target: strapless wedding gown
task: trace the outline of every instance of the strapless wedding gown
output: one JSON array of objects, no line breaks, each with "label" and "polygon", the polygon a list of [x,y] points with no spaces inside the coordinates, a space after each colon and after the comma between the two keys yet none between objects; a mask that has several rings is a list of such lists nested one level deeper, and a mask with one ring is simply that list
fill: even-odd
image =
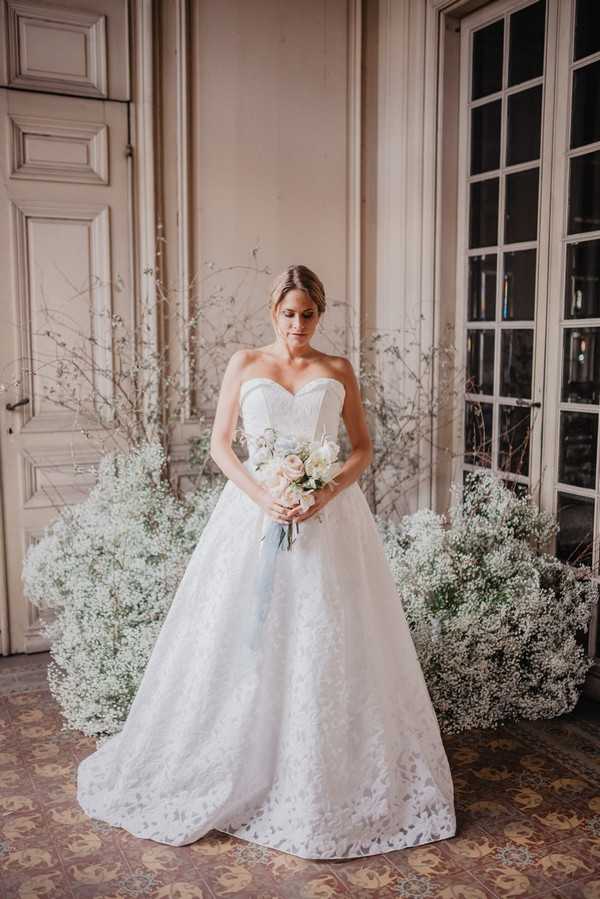
[{"label": "strapless wedding gown", "polygon": [[[291,550],[278,550],[267,617],[260,619],[258,594],[253,589],[265,523],[272,520],[232,481],[227,481],[190,559],[158,637],[122,729],[79,764],[76,796],[86,814],[145,838],[179,847],[197,840],[212,829],[305,858],[336,859],[370,855],[453,837],[456,830],[453,782],[432,703],[376,524],[360,486],[355,482],[330,501],[318,516],[303,522]],[[256,377],[242,383],[240,402],[244,430],[258,435],[266,426],[318,438],[324,429],[336,439],[346,389],[336,378],[313,378],[294,394],[270,378]]]}]

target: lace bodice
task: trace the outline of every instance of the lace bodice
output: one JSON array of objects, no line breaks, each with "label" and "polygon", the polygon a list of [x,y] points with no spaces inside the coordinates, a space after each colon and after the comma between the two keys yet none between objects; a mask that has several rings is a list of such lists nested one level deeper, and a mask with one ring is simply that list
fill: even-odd
[{"label": "lace bodice", "polygon": [[345,394],[345,387],[337,378],[319,377],[307,382],[294,394],[275,380],[264,377],[255,377],[242,382],[240,393],[240,409],[244,431],[253,436],[260,435],[268,426],[282,432],[319,440],[324,431],[333,439],[337,439]]}]

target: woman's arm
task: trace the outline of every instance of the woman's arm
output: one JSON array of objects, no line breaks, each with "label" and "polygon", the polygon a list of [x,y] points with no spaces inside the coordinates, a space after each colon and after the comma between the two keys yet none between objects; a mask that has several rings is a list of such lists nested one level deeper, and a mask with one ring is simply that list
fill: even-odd
[{"label": "woman's arm", "polygon": [[373,456],[373,447],[367,424],[359,386],[352,365],[349,360],[341,357],[340,379],[344,384],[346,392],[342,412],[342,416],[347,429],[352,449],[339,472],[335,477],[335,483],[328,484],[314,493],[315,503],[304,512],[297,508],[292,512],[291,521],[300,522],[317,515],[323,506],[343,490],[359,479],[362,473],[371,463]]},{"label": "woman's arm", "polygon": [[272,519],[281,523],[289,523],[289,510],[276,500],[267,489],[258,481],[238,458],[232,448],[232,442],[239,415],[240,401],[240,389],[242,374],[246,367],[249,355],[247,350],[240,350],[235,352],[228,362],[220,389],[210,441],[210,455],[228,479],[232,481],[266,512]]}]

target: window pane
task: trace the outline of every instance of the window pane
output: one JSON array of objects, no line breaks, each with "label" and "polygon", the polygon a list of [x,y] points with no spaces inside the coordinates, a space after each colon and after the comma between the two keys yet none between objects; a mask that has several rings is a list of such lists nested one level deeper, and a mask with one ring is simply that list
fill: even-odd
[{"label": "window pane", "polygon": [[535,168],[506,175],[505,243],[512,243],[535,240],[537,236],[538,198],[538,181],[539,169]]},{"label": "window pane", "polygon": [[571,125],[571,147],[576,148],[600,140],[600,60],[573,71],[573,99]]},{"label": "window pane", "polygon": [[500,415],[499,422],[498,465],[501,470],[526,476],[529,474],[530,420],[530,409],[520,407],[500,405],[499,410]]},{"label": "window pane", "polygon": [[495,321],[496,283],[497,261],[496,254],[469,257],[468,318],[472,321]]},{"label": "window pane", "polygon": [[508,252],[504,254],[504,271],[502,305],[502,320],[533,321],[535,311],[536,249]]},{"label": "window pane", "polygon": [[539,76],[543,73],[545,23],[545,0],[540,0],[510,15],[509,71],[508,84],[511,86]]},{"label": "window pane", "polygon": [[507,489],[513,491],[517,497],[526,497],[528,494],[529,488],[528,484],[518,481],[507,478],[501,478],[504,485]]},{"label": "window pane", "polygon": [[493,329],[477,330],[469,329],[467,333],[467,363],[466,374],[467,380],[466,393],[475,393],[493,394],[494,364],[494,345],[495,335]]},{"label": "window pane", "polygon": [[569,561],[572,565],[592,564],[592,554],[594,519],[594,500],[558,492],[558,522],[560,530],[557,535],[556,554],[561,561]]},{"label": "window pane", "polygon": [[465,453],[464,458],[465,462],[485,467],[491,467],[491,448],[492,428],[493,408],[491,403],[481,403],[465,402],[465,432],[464,437]]},{"label": "window pane", "polygon": [[470,248],[490,246],[496,245],[498,240],[498,190],[499,182],[498,177],[471,183],[470,198]]},{"label": "window pane", "polygon": [[507,164],[512,165],[538,159],[540,154],[541,119],[542,101],[542,86],[538,85],[530,89],[518,92],[508,96],[508,128],[507,151]]},{"label": "window pane", "polygon": [[500,392],[502,396],[527,398],[531,398],[532,368],[533,344],[533,329],[510,329],[503,329],[501,341],[501,383]]},{"label": "window pane", "polygon": [[475,32],[473,36],[472,92],[473,100],[500,90],[502,86],[502,71],[504,22],[502,19]]},{"label": "window pane", "polygon": [[565,296],[565,318],[571,318],[600,317],[600,241],[596,240],[567,245]]},{"label": "window pane", "polygon": [[491,103],[476,107],[472,109],[471,136],[471,174],[477,174],[499,168],[500,160],[500,127],[501,101],[497,100]]},{"label": "window pane", "polygon": [[600,3],[596,0],[577,0],[576,7],[575,34],[575,51],[574,56],[575,60],[580,59],[593,53],[600,51]]},{"label": "window pane", "polygon": [[563,372],[562,401],[567,402],[591,403],[598,404],[600,395],[600,328],[579,328],[567,327],[564,332],[563,357]]},{"label": "window pane", "polygon": [[600,150],[595,152],[571,158],[570,163],[570,197],[569,210],[568,233],[577,233],[600,229]]},{"label": "window pane", "polygon": [[559,481],[565,484],[587,488],[595,490],[596,478],[596,466],[598,423],[598,418],[597,414],[574,412],[561,412],[559,470]]}]

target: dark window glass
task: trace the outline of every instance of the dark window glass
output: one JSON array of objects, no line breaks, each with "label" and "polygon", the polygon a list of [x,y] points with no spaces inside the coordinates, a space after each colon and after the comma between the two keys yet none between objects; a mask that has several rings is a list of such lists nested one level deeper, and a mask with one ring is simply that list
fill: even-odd
[{"label": "dark window glass", "polygon": [[504,23],[502,19],[474,32],[473,38],[472,85],[472,99],[474,100],[500,90],[502,86],[502,71]]},{"label": "dark window glass", "polygon": [[531,396],[533,345],[533,329],[502,329],[501,348],[501,381],[500,392],[501,396],[527,398]]},{"label": "dark window glass", "polygon": [[490,246],[496,245],[498,240],[498,192],[499,182],[498,177],[470,183],[470,248]]},{"label": "dark window glass", "polygon": [[508,100],[508,128],[507,151],[507,165],[513,165],[538,159],[540,154],[541,119],[542,103],[542,86],[538,85],[532,88],[509,95]]},{"label": "dark window glass", "polygon": [[529,489],[528,483],[525,483],[507,478],[501,478],[506,488],[514,492],[515,495],[519,497],[523,497],[527,496]]},{"label": "dark window glass", "polygon": [[500,160],[500,128],[501,100],[473,108],[471,114],[471,174],[477,174],[499,168]]},{"label": "dark window glass", "polygon": [[469,257],[468,313],[469,321],[491,321],[495,320],[497,257],[495,253],[486,255]]},{"label": "dark window glass", "polygon": [[512,14],[510,18],[509,66],[508,81],[509,86],[515,85],[539,76],[543,74],[544,54],[545,14],[545,0],[538,1]]},{"label": "dark window glass", "polygon": [[598,416],[594,413],[568,412],[563,410],[560,415],[559,476],[558,480],[564,484],[595,489],[596,479],[596,466],[598,423]]},{"label": "dark window glass", "polygon": [[473,393],[493,394],[494,364],[494,345],[495,335],[493,329],[483,329],[479,330],[467,329],[467,360],[466,375],[467,379],[466,392]]},{"label": "dark window glass", "polygon": [[600,316],[600,240],[596,240],[567,245],[565,292],[565,318],[583,318]]},{"label": "dark window glass", "polygon": [[558,492],[558,524],[560,529],[556,539],[556,555],[561,560],[576,565],[591,565],[594,527],[594,500]]},{"label": "dark window glass", "polygon": [[508,252],[504,253],[504,270],[502,304],[502,319],[510,321],[529,321],[534,319],[535,307],[536,249]]},{"label": "dark window glass", "polygon": [[505,243],[514,243],[536,239],[537,235],[538,203],[538,191],[539,169],[535,168],[506,175],[505,226]]},{"label": "dark window glass", "polygon": [[564,330],[563,362],[562,402],[590,403],[598,404],[600,396],[600,328],[581,328],[569,327]]},{"label": "dark window glass", "polygon": [[596,52],[600,51],[600,3],[596,0],[577,0],[576,6],[574,59],[577,60]]},{"label": "dark window glass", "polygon": [[573,157],[570,161],[570,177],[568,234],[600,229],[600,150],[595,152]]},{"label": "dark window glass", "polygon": [[492,403],[483,403],[465,402],[465,432],[464,437],[465,453],[464,458],[465,462],[485,467],[491,467],[491,451],[493,408]]},{"label": "dark window glass", "polygon": [[468,470],[463,469],[463,475],[462,479],[463,487],[463,493],[467,491],[469,488],[469,480],[470,482],[469,476],[472,472]]},{"label": "dark window glass", "polygon": [[600,60],[575,70],[573,74],[573,96],[571,126],[571,148],[576,148],[600,140]]},{"label": "dark window glass", "polygon": [[530,423],[530,409],[521,407],[500,405],[499,413],[498,465],[500,470],[526,476],[529,474]]}]

